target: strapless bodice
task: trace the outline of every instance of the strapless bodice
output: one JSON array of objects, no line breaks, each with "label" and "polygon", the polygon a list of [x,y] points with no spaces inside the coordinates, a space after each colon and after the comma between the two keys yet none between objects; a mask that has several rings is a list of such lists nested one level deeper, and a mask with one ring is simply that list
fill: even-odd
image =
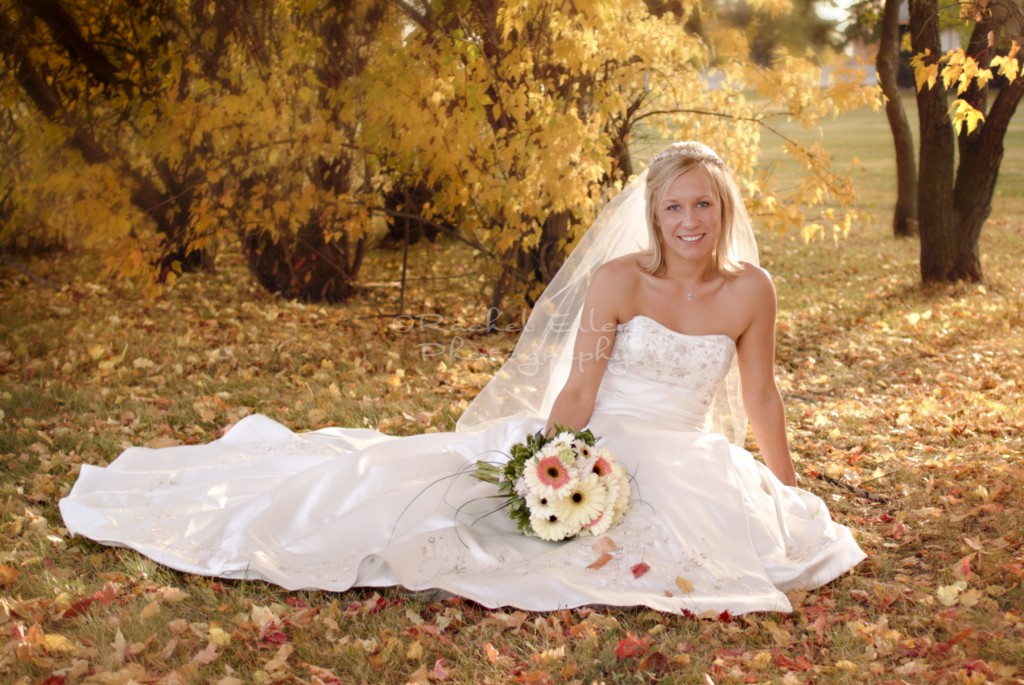
[{"label": "strapless bodice", "polygon": [[724,335],[690,335],[677,332],[646,316],[637,316],[618,326],[615,341],[596,401],[594,413],[628,416],[679,430],[702,430],[716,390],[728,372],[736,351],[734,340]]}]

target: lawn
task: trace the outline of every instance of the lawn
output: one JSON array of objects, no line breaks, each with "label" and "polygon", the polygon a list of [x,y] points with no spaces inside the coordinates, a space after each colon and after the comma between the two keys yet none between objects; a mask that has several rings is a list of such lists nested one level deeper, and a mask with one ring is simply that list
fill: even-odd
[{"label": "lawn", "polygon": [[468,602],[390,590],[289,593],[259,582],[228,582],[171,572],[131,552],[67,536],[55,504],[73,483],[80,464],[105,464],[126,446],[205,442],[241,416],[260,411],[299,431],[330,425],[368,426],[399,434],[448,429],[511,349],[515,332],[480,333],[482,279],[468,250],[450,243],[415,245],[405,310],[398,311],[399,253],[376,249],[363,273],[372,275],[365,297],[341,306],[288,303],[259,289],[232,246],[222,248],[214,275],[184,278],[161,300],[144,300],[131,288],[101,280],[89,255],[57,254],[5,262],[0,269],[0,625],[0,680],[13,683],[486,682],[648,682],[1015,683],[1024,677],[1024,375],[1021,371],[1024,277],[1024,121],[1017,116],[992,217],[982,240],[986,283],[923,290],[917,285],[916,242],[889,237],[893,174],[884,114],[865,111],[844,116],[821,131],[790,133],[823,138],[838,160],[853,164],[865,211],[874,216],[841,241],[806,244],[793,235],[761,236],[762,262],[775,277],[780,299],[778,371],[802,485],[827,500],[835,518],[852,528],[870,558],[848,575],[815,592],[791,592],[794,613],[688,618],[644,610],[586,609],[539,614],[487,610]]}]

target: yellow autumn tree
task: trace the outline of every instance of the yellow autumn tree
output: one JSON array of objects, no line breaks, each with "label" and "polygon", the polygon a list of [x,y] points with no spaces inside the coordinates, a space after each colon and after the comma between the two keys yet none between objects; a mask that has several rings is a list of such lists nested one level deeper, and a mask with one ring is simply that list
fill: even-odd
[{"label": "yellow autumn tree", "polygon": [[[363,253],[372,202],[364,198],[369,178],[355,138],[357,98],[348,92],[388,10],[384,1],[339,3],[178,1],[164,0],[143,4],[112,0],[101,5],[77,0],[3,0],[0,4],[0,44],[11,75],[3,84],[5,96],[15,102],[15,113],[4,122],[23,143],[15,150],[22,164],[2,177],[11,189],[8,213],[20,232],[61,225],[82,244],[103,246],[111,273],[152,284],[204,263],[220,239],[239,237],[255,276],[268,288],[297,298],[337,300],[351,296]],[[45,199],[55,195],[63,200],[51,206]],[[56,167],[55,154],[68,162]]]},{"label": "yellow autumn tree", "polygon": [[[501,311],[528,306],[604,202],[634,174],[633,158],[643,160],[667,138],[697,138],[720,150],[740,177],[753,209],[767,228],[799,226],[810,233],[845,230],[851,225],[849,180],[832,172],[825,150],[779,140],[806,171],[806,181],[780,195],[759,165],[766,123],[776,116],[797,119],[805,126],[873,100],[875,91],[843,77],[823,84],[821,72],[805,57],[778,52],[770,65],[751,63],[748,37],[696,1],[673,3],[674,11],[653,14],[643,0],[420,0],[156,1],[142,4],[118,0],[0,0],[0,52],[11,70],[0,85],[16,113],[1,122],[16,134],[17,170],[0,172],[0,208],[21,231],[72,224],[76,240],[105,248],[114,272],[137,279],[164,280],[207,259],[220,241],[238,239],[259,282],[290,297],[336,301],[352,295],[375,219],[388,214],[419,217],[478,248],[489,282],[492,325]],[[790,10],[787,0],[756,2],[758,11],[776,15]],[[399,207],[395,197],[417,197]]]},{"label": "yellow autumn tree", "polygon": [[[524,295],[526,305],[542,288],[601,205],[633,174],[632,155],[645,156],[664,139],[697,138],[722,151],[744,181],[754,209],[769,226],[805,226],[811,232],[848,230],[852,217],[833,210],[808,219],[808,210],[829,202],[848,206],[853,196],[849,180],[830,172],[828,156],[820,146],[807,148],[786,140],[787,149],[807,172],[807,180],[788,196],[778,196],[758,169],[763,124],[774,115],[795,118],[807,127],[844,109],[875,101],[876,94],[853,77],[822,84],[821,73],[810,60],[780,52],[771,66],[752,64],[746,34],[720,23],[697,2],[681,3],[678,12],[656,16],[643,1],[508,0],[500,3],[481,0],[467,3],[402,2],[411,26],[400,48],[382,56],[371,66],[367,131],[395,179],[411,179],[434,191],[424,211],[432,220],[448,222],[485,255],[493,277],[490,325],[509,295]],[[760,3],[766,12],[786,12],[786,2]],[[685,28],[695,17],[704,28],[700,35]],[[505,304],[515,311],[523,303],[513,300]]]}]

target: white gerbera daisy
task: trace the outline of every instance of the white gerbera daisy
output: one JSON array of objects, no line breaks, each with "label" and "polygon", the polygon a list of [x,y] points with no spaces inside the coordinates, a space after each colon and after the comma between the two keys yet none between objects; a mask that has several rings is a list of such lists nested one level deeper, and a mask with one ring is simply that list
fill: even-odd
[{"label": "white gerbera daisy", "polygon": [[569,523],[576,528],[582,528],[598,518],[608,503],[608,492],[597,474],[590,473],[573,484],[564,498],[568,512]]},{"label": "white gerbera daisy", "polygon": [[527,507],[531,513],[531,516],[544,514],[556,510],[564,512],[562,498],[554,497],[535,492],[529,492],[524,497]]},{"label": "white gerbera daisy", "polygon": [[542,539],[552,541],[558,541],[574,535],[578,532],[578,528],[570,525],[568,521],[559,513],[557,509],[548,509],[540,515],[531,516],[530,523],[536,535]]},{"label": "white gerbera daisy", "polygon": [[614,514],[614,504],[610,498],[608,504],[598,517],[583,528],[583,531],[595,536],[601,535],[608,531],[615,522],[616,518]]},{"label": "white gerbera daisy", "polygon": [[571,432],[567,431],[563,431],[554,437],[552,443],[563,443],[566,445],[570,445],[576,440],[575,435]]}]

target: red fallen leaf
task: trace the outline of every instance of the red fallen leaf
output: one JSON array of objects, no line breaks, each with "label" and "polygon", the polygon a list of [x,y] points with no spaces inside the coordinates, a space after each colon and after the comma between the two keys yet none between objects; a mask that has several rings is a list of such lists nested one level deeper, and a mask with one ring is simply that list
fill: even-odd
[{"label": "red fallen leaf", "polygon": [[520,685],[554,685],[555,682],[551,675],[542,671],[529,671],[516,676],[514,681]]},{"label": "red fallen leaf", "polygon": [[1020,563],[1013,562],[1009,563],[1002,563],[997,566],[997,570],[1003,573],[1017,577],[1021,577],[1024,576],[1024,564]]},{"label": "red fallen leaf", "polygon": [[971,555],[967,555],[961,559],[960,564],[960,571],[964,578],[971,576]]},{"label": "red fallen leaf", "polygon": [[56,675],[51,675],[39,682],[39,685],[65,685],[66,680],[64,676]]},{"label": "red fallen leaf", "polygon": [[994,671],[984,660],[977,659],[965,661],[961,666],[969,673],[980,672],[989,678],[993,678],[997,675]]},{"label": "red fallen leaf", "polygon": [[260,638],[260,642],[266,644],[283,644],[288,642],[288,637],[284,632],[274,629],[270,629]]},{"label": "red fallen leaf", "polygon": [[286,599],[285,603],[289,606],[296,608],[308,608],[308,604],[302,599],[298,597],[291,596]]},{"label": "red fallen leaf", "polygon": [[614,558],[612,554],[605,552],[599,556],[596,560],[587,567],[589,569],[599,569],[605,565]]},{"label": "red fallen leaf", "polygon": [[326,685],[344,685],[344,682],[330,670],[304,662],[299,663],[314,675],[318,680]]},{"label": "red fallen leaf", "polygon": [[717,617],[720,622],[725,623],[731,623],[733,619],[731,615],[728,610],[725,610]]},{"label": "red fallen leaf", "polygon": [[804,672],[813,670],[814,666],[803,656],[799,655],[794,659],[790,659],[782,654],[778,654],[775,659],[776,665],[784,669],[792,671],[799,671]]},{"label": "red fallen leaf", "polygon": [[904,530],[905,530],[903,522],[899,522],[894,526],[890,535],[893,539],[897,540],[902,540],[904,536]]},{"label": "red fallen leaf", "polygon": [[385,609],[388,603],[386,599],[376,594],[375,594],[362,604],[363,611],[368,614],[375,614]]},{"label": "red fallen leaf", "polygon": [[639,562],[631,567],[631,571],[635,579],[642,576],[647,573],[650,569],[649,565],[644,562]]},{"label": "red fallen leaf", "polygon": [[66,619],[76,617],[84,614],[92,604],[96,602],[96,599],[92,597],[88,597],[75,602],[63,613],[62,617]]},{"label": "red fallen leaf", "polygon": [[448,679],[450,676],[450,672],[446,666],[446,660],[443,658],[439,658],[435,663],[434,668],[432,672],[432,676],[434,679],[443,681]]},{"label": "red fallen leaf", "polygon": [[647,645],[642,639],[629,632],[626,637],[619,641],[615,649],[615,653],[618,660],[622,660],[642,655],[646,652]]}]

